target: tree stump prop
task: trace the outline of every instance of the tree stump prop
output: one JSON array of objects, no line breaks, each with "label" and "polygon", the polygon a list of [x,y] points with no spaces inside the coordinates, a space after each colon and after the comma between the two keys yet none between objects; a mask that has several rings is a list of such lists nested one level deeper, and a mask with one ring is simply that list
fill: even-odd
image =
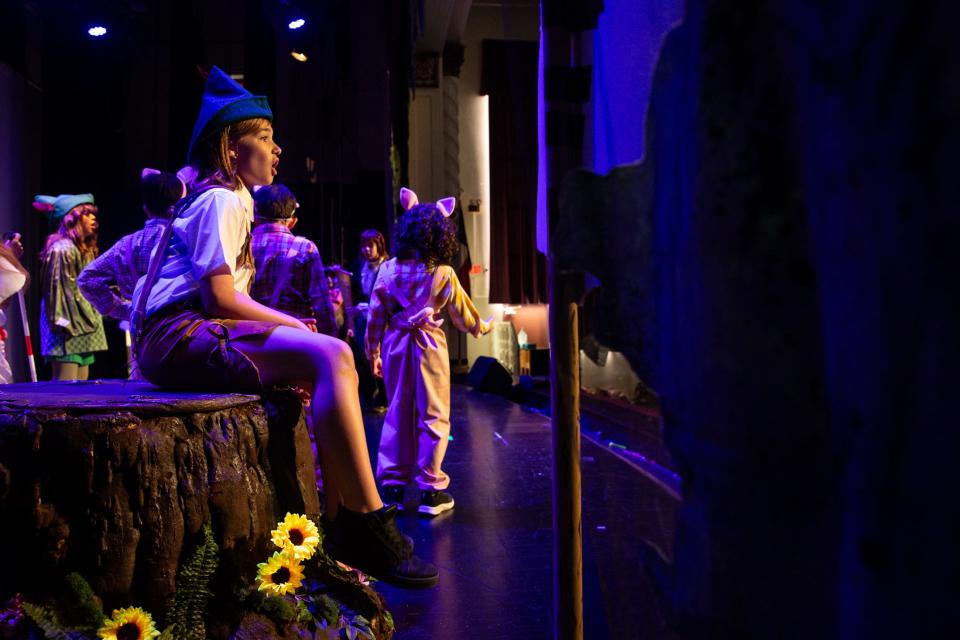
[{"label": "tree stump prop", "polygon": [[86,577],[107,608],[135,603],[160,614],[170,605],[175,590],[178,565],[201,534],[204,523],[210,519],[221,550],[220,574],[241,576],[267,555],[270,531],[288,510],[318,518],[320,509],[315,480],[315,463],[300,397],[288,390],[263,395],[167,393],[145,383],[122,381],[84,382],[4,385],[0,391],[0,522],[0,592],[45,593],[68,571],[77,571]]}]

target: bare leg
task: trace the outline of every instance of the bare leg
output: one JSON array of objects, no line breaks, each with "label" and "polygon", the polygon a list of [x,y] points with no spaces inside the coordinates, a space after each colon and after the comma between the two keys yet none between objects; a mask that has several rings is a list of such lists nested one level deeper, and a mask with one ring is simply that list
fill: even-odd
[{"label": "bare leg", "polygon": [[[371,470],[357,388],[358,380],[350,348],[344,342],[328,336],[280,326],[263,341],[240,341],[233,344],[254,361],[259,369],[264,385],[300,384],[312,391],[311,412],[324,481],[330,495],[340,495],[345,506],[352,511],[364,513],[377,510],[383,506]],[[335,518],[337,501],[328,499],[328,517]]]},{"label": "bare leg", "polygon": [[336,515],[338,508],[343,502],[343,498],[337,486],[338,479],[333,472],[330,462],[326,460],[318,449],[318,461],[320,464],[323,481],[325,496],[325,513],[328,519],[334,519]]},{"label": "bare leg", "polygon": [[[323,462],[325,453],[323,447],[316,445],[317,461],[320,465],[323,482],[323,487],[326,497],[325,512],[328,519],[333,519],[337,511],[337,507],[341,504],[343,500],[337,485],[338,480],[333,472],[330,464]],[[308,415],[308,426],[313,431],[315,443],[318,436],[312,415]],[[311,410],[308,406],[308,412]]]},{"label": "bare leg", "polygon": [[89,366],[78,366],[77,373],[77,380],[88,380],[89,376]]},{"label": "bare leg", "polygon": [[437,568],[412,554],[412,541],[403,538],[390,511],[380,511],[383,507],[371,469],[358,397],[358,379],[352,355],[347,344],[329,336],[279,326],[269,337],[252,342],[238,341],[233,344],[257,364],[264,384],[297,384],[312,389],[311,412],[324,481],[334,485],[328,496],[339,493],[343,503],[328,498],[325,531],[331,533],[332,555],[339,560],[394,585],[409,588],[426,588],[436,584],[440,575]]},{"label": "bare leg", "polygon": [[54,361],[52,364],[53,368],[53,380],[62,381],[70,381],[78,379],[78,365],[74,363]]}]

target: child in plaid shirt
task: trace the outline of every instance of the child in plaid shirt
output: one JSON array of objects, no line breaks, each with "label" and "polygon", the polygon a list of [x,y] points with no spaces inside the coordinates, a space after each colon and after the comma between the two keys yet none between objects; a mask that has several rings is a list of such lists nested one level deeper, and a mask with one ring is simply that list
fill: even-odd
[{"label": "child in plaid shirt", "polygon": [[296,210],[299,206],[292,192],[283,185],[276,184],[262,187],[254,193],[255,213],[252,246],[255,265],[255,275],[250,295],[257,302],[303,320],[315,320],[317,332],[337,337],[338,329],[335,313],[321,257],[315,244],[307,238],[293,235],[292,230],[297,223]]},{"label": "child in plaid shirt", "polygon": [[146,168],[141,172],[141,195],[147,220],[143,228],[122,238],[109,249],[84,268],[77,280],[77,284],[84,297],[103,315],[127,322],[131,312],[131,299],[138,280],[147,272],[152,249],[156,246],[176,202],[186,195],[186,186],[179,176]]},{"label": "child in plaid shirt", "polygon": [[491,331],[490,321],[481,319],[449,263],[459,251],[456,229],[447,218],[454,210],[454,198],[447,198],[434,203],[419,204],[415,193],[405,188],[401,190],[401,203],[406,211],[396,229],[396,257],[381,266],[371,294],[365,343],[367,356],[375,374],[384,378],[389,404],[383,427],[378,457],[377,476],[383,487],[383,502],[402,507],[405,484],[413,478],[421,490],[418,512],[433,516],[454,508],[454,498],[445,491],[451,480],[441,467],[449,439],[450,389],[449,355],[439,313],[445,308],[456,328],[478,337]]}]

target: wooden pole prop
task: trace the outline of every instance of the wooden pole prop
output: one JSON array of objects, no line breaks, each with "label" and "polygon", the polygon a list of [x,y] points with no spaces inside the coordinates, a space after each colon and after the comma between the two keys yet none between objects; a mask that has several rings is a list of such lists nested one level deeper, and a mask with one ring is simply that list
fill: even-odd
[{"label": "wooden pole prop", "polygon": [[[583,279],[581,275],[560,273],[551,254],[547,263],[549,294],[551,413],[554,472],[553,481],[554,571],[554,637],[560,640],[579,640],[583,638],[581,496],[579,397],[580,384],[579,365],[577,283]],[[580,103],[558,94],[559,84],[546,80],[558,72],[570,71],[571,59],[579,53],[569,28],[545,23],[542,31],[545,86],[544,101],[547,146],[546,152],[547,200],[548,227],[551,239],[558,219],[558,195],[562,179],[572,169],[581,164],[582,136],[571,135],[573,122],[582,127]]]}]

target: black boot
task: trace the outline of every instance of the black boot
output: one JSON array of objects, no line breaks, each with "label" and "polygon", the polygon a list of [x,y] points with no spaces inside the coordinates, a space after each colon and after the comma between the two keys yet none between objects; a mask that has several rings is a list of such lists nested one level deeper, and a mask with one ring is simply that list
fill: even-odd
[{"label": "black boot", "polygon": [[333,558],[362,571],[386,583],[405,588],[430,588],[438,582],[439,574],[435,566],[420,559],[412,553],[412,543],[408,543],[395,524],[396,507],[392,506],[368,513],[354,512],[340,505],[336,519],[327,530],[333,530],[325,549]]},{"label": "black boot", "polygon": [[[323,531],[323,540],[322,545],[327,554],[336,559],[338,546],[342,544],[345,533],[342,526],[343,521],[339,519],[335,520],[328,520],[324,514],[321,519],[321,527]],[[414,548],[414,541],[410,536],[401,532],[401,536],[404,542],[404,545],[408,553],[412,553]]]}]

